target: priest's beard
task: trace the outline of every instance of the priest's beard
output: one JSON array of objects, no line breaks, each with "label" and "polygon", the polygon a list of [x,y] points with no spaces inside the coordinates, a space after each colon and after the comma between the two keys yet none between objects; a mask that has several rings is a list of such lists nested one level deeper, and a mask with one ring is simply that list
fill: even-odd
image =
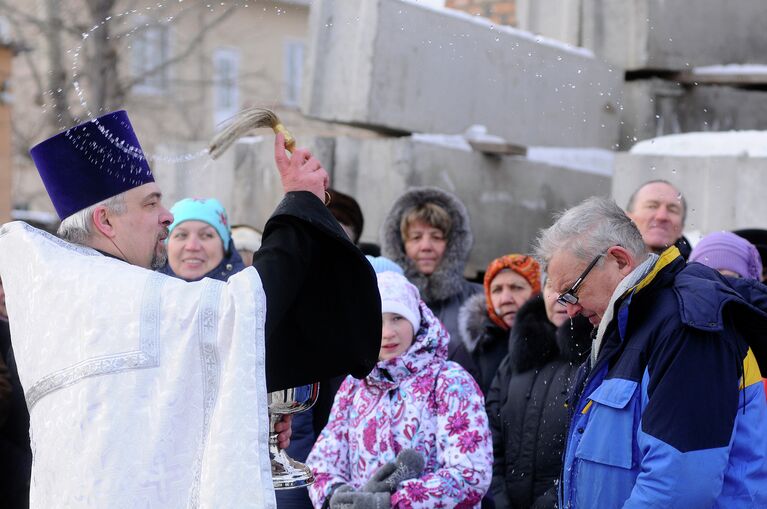
[{"label": "priest's beard", "polygon": [[167,249],[163,240],[168,236],[167,229],[162,236],[158,237],[158,240],[150,263],[150,267],[153,271],[164,267],[167,262]]},{"label": "priest's beard", "polygon": [[167,253],[164,249],[160,252],[155,251],[155,252],[150,263],[151,270],[156,270],[164,267],[167,261]]}]

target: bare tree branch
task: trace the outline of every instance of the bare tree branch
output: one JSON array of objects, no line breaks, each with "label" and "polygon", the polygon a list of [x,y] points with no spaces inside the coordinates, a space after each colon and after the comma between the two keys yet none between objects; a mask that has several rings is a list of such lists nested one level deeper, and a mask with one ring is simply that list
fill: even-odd
[{"label": "bare tree branch", "polygon": [[134,86],[142,82],[148,77],[156,73],[162,69],[173,65],[183,60],[192,54],[204,40],[210,30],[224,21],[233,13],[236,8],[235,6],[230,6],[218,17],[198,29],[196,35],[189,41],[184,50],[171,58],[165,60],[153,67],[140,74],[133,76],[131,80],[126,80],[121,84],[123,90],[128,91]]},{"label": "bare tree branch", "polygon": [[[46,19],[35,16],[18,8],[5,0],[0,0],[0,11],[2,11],[5,16],[9,17],[13,16],[17,22],[27,23],[36,27],[42,31],[46,30],[47,24]],[[75,26],[69,25],[62,20],[60,28],[72,35],[79,36],[81,35],[82,31]]]},{"label": "bare tree branch", "polygon": [[68,75],[62,64],[63,46],[61,29],[63,25],[57,0],[45,0],[47,26],[43,29],[47,43],[48,63],[50,67],[49,72],[49,92],[52,97],[52,107],[49,113],[52,117],[51,121],[54,126],[57,122],[72,126],[74,118],[69,111],[67,95],[71,87],[68,79]]}]

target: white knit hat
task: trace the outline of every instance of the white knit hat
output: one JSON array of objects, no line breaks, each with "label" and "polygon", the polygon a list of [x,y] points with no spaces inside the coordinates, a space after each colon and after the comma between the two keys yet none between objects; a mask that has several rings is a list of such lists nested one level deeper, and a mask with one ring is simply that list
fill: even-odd
[{"label": "white knit hat", "polygon": [[237,249],[244,249],[255,252],[258,251],[261,245],[262,235],[254,228],[244,225],[239,225],[232,227],[231,235]]},{"label": "white knit hat", "polygon": [[414,334],[417,334],[420,327],[421,316],[419,308],[420,296],[418,289],[407,280],[403,275],[388,271],[377,274],[378,284],[382,306],[382,313],[395,313],[400,315],[409,321],[413,327]]}]

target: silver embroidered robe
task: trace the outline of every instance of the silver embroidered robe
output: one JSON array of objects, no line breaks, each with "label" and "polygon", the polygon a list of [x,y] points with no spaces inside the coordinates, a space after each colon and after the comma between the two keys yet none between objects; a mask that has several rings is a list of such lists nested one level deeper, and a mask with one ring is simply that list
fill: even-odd
[{"label": "silver embroidered robe", "polygon": [[267,447],[268,424],[266,402],[264,335],[266,301],[258,272],[251,266],[224,283],[207,279],[192,284],[106,257],[91,249],[72,245],[17,221],[0,228],[0,276],[6,289],[14,351],[30,414],[30,428],[34,458],[30,495],[32,508],[275,508]]}]

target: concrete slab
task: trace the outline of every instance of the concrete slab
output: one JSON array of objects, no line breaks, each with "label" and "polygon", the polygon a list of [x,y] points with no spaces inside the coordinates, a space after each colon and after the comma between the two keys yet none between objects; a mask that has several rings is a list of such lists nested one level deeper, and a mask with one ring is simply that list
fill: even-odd
[{"label": "concrete slab", "polygon": [[[553,213],[572,206],[591,195],[609,195],[611,178],[597,162],[594,171],[582,169],[588,166],[581,156],[546,154],[549,164],[518,156],[488,156],[460,146],[421,141],[413,137],[374,139],[339,137],[306,139],[306,143],[320,158],[331,175],[332,187],[356,197],[366,219],[361,241],[378,243],[380,227],[397,197],[411,186],[436,186],[453,192],[465,203],[472,219],[475,241],[467,272],[470,276],[483,270],[491,259],[509,252],[529,252],[539,229],[550,225]],[[213,164],[203,159],[187,162],[169,162],[169,156],[193,153],[203,145],[176,145],[163,148],[166,159],[154,162],[155,176],[164,193],[164,202],[169,206],[185,196],[217,197],[227,209],[232,223],[245,223],[261,229],[283,195],[278,175],[273,162],[271,137],[259,137],[237,144]],[[559,159],[566,161],[578,170],[552,164]],[[543,157],[535,150],[534,157]]]},{"label": "concrete slab", "polygon": [[580,35],[582,0],[517,0],[516,7],[517,28],[555,39],[576,46],[580,46]]},{"label": "concrete slab", "polygon": [[484,124],[490,134],[501,136],[513,144],[611,148],[617,141],[617,105],[623,73],[596,60],[590,52],[508,27],[493,26],[489,21],[453,10],[437,10],[401,0],[362,2],[355,0],[320,0],[312,3],[308,54],[305,71],[303,109],[306,114],[320,119],[406,133],[417,132],[461,133],[473,124]]},{"label": "concrete slab", "polygon": [[767,92],[727,86],[708,85],[682,86],[675,82],[652,78],[654,79],[625,82],[622,106],[619,148],[626,151],[637,142],[662,135],[702,131],[720,131],[762,129],[767,115]]},{"label": "concrete slab", "polygon": [[728,2],[689,0],[580,0],[583,2],[581,44],[609,63],[630,70],[685,70],[697,66],[737,63],[767,63],[767,39],[763,35],[767,14],[763,0],[735,0]]},{"label": "concrete slab", "polygon": [[412,186],[435,186],[455,193],[464,203],[469,211],[475,242],[467,269],[469,276],[483,270],[491,259],[506,253],[515,252],[529,253],[540,229],[549,226],[554,213],[574,205],[591,195],[609,195],[610,176],[535,162],[520,156],[487,156],[480,153],[437,144],[418,141],[411,136],[396,139],[362,141],[349,138],[337,138],[333,186],[356,197],[363,209],[365,224],[362,241],[379,242],[379,229],[395,198]]},{"label": "concrete slab", "polygon": [[625,207],[632,192],[645,182],[654,179],[664,179],[670,181],[684,194],[688,204],[688,213],[685,230],[700,232],[704,234],[719,230],[731,230],[741,228],[767,228],[767,202],[764,198],[764,191],[767,187],[767,157],[709,156],[703,157],[683,156],[645,155],[626,153],[616,154],[612,186],[612,193],[618,204]]}]

